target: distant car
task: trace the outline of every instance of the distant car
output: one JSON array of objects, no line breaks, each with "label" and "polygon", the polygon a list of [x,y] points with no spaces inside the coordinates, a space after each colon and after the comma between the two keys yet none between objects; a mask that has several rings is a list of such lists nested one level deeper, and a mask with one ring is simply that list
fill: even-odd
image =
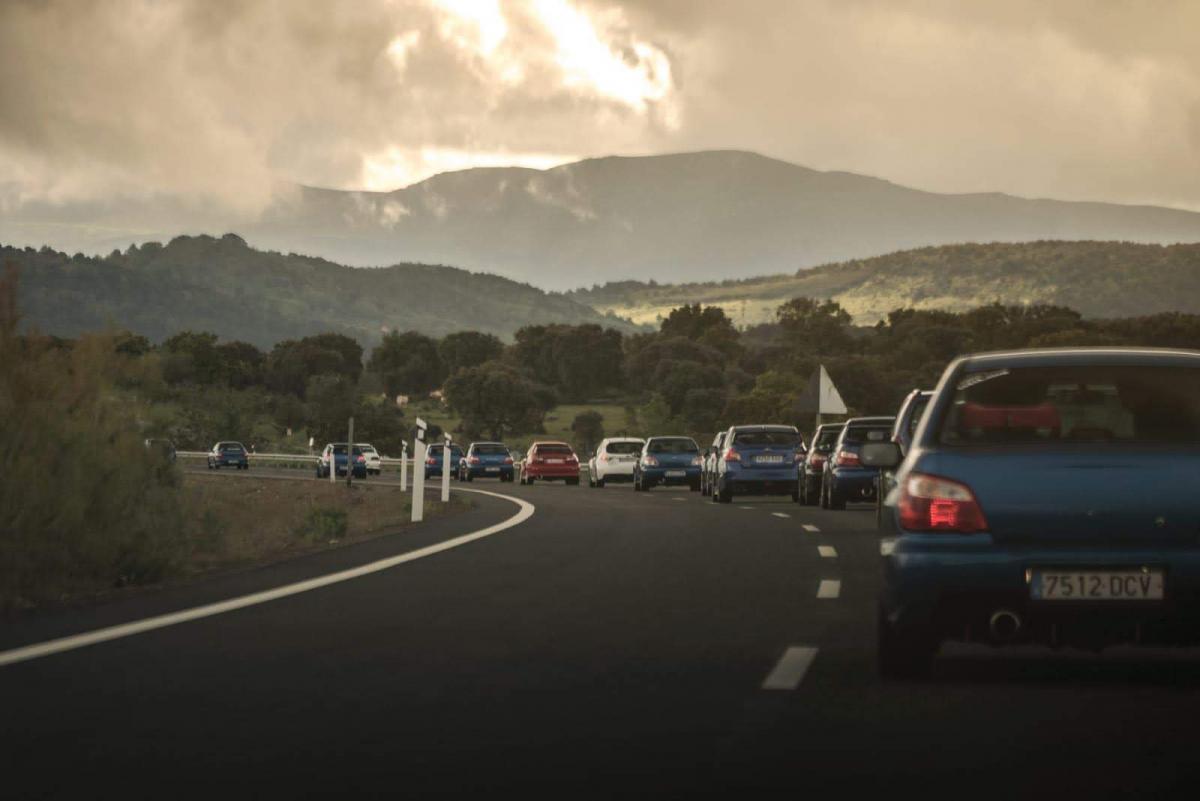
[{"label": "distant car", "polygon": [[316,475],[317,479],[330,477],[331,463],[338,476],[345,476],[347,472],[348,458],[352,458],[352,478],[367,479],[367,465],[366,458],[358,444],[349,449],[346,443],[328,443],[323,450],[316,467]]},{"label": "distant car", "polygon": [[[440,479],[443,471],[442,464],[442,459],[445,448],[445,443],[435,443],[427,446],[425,465],[425,476],[426,480],[434,478]],[[460,445],[451,442],[449,462],[451,478],[457,478],[458,466],[463,456],[463,451]]]},{"label": "distant car", "polygon": [[811,445],[804,459],[798,464],[798,502],[804,505],[818,505],[825,464],[844,425],[843,423],[820,424],[813,435]]},{"label": "distant car", "polygon": [[506,445],[496,442],[472,442],[459,463],[459,480],[470,482],[479,477],[497,478],[502,482],[512,482],[514,475],[514,461]]},{"label": "distant car", "polygon": [[721,458],[726,431],[721,431],[716,434],[711,445],[702,455],[701,476],[701,486],[700,490],[702,494],[709,495],[713,493],[713,483],[715,479],[717,461]]},{"label": "distant car", "polygon": [[805,454],[805,446],[798,430],[794,426],[780,425],[739,425],[727,430],[722,453],[717,462],[716,475],[712,483],[711,497],[714,502],[730,503],[735,495],[753,494],[758,495],[788,495],[795,499],[798,491],[797,466]]},{"label": "distant car", "polygon": [[[899,445],[901,454],[906,454],[910,447],[913,437],[933,394],[932,390],[921,390],[917,389],[909,393],[902,403],[895,420],[890,439]],[[883,512],[884,499],[895,489],[895,472],[889,469],[879,471],[876,499],[877,522],[881,528],[886,528],[887,518]]]},{"label": "distant car", "polygon": [[240,442],[232,441],[223,441],[215,444],[207,455],[207,465],[209,469],[218,469],[222,467],[234,467],[240,470],[247,470],[249,466],[249,461],[246,449]]},{"label": "distant car", "polygon": [[635,491],[647,491],[658,485],[687,485],[693,491],[699,491],[700,485],[701,457],[699,446],[692,438],[679,436],[649,437],[634,468],[633,479]]},{"label": "distant car", "polygon": [[521,463],[520,480],[521,484],[531,484],[537,480],[562,480],[569,485],[578,485],[580,478],[580,467],[578,457],[568,443],[555,441],[533,442]]},{"label": "distant car", "polygon": [[645,443],[644,439],[625,437],[607,438],[601,441],[588,464],[589,476],[589,486],[602,489],[608,481],[628,482],[633,480],[634,469]]},{"label": "distant car", "polygon": [[878,470],[863,465],[860,458],[860,450],[865,443],[889,441],[895,418],[880,416],[852,418],[846,422],[824,467],[821,500],[822,509],[845,510],[847,502],[874,502],[877,490]]},{"label": "distant car", "polygon": [[380,475],[382,471],[382,458],[374,446],[368,443],[356,443],[356,447],[360,450],[365,460],[368,475]]},{"label": "distant car", "polygon": [[177,453],[175,445],[171,440],[163,438],[151,438],[144,441],[145,447],[152,453],[158,456],[164,461],[172,464],[176,462],[177,458]]},{"label": "distant car", "polygon": [[1200,641],[1200,504],[1200,471],[1200,352],[1144,349],[1075,348],[983,354],[960,358],[947,367],[906,457],[892,441],[863,446],[862,462],[878,469],[897,469],[898,492],[885,503],[898,533],[882,550],[884,575],[878,618],[878,667],[886,678],[927,673],[941,641],[967,639],[1001,645],[1032,643],[1099,649],[1117,643],[1193,645]]}]

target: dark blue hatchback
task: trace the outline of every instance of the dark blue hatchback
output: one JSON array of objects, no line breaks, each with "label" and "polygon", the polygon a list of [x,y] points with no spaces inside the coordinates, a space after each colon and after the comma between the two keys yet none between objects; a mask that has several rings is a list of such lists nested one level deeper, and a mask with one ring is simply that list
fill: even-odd
[{"label": "dark blue hatchback", "polygon": [[514,474],[514,461],[508,448],[505,444],[497,442],[472,442],[460,461],[458,475],[459,480],[471,482],[476,478],[496,478],[503,482],[512,482]]},{"label": "dark blue hatchback", "polygon": [[[1200,352],[1088,348],[985,354],[958,359],[946,369],[884,506],[899,533],[882,544],[885,585],[879,605],[879,665],[885,676],[914,675],[926,671],[942,640],[956,639],[1004,644],[1025,642],[1098,648],[1119,642],[1193,644],[1200,641],[1200,369]],[[876,443],[862,448],[865,465],[888,468],[901,458],[895,443]]]}]

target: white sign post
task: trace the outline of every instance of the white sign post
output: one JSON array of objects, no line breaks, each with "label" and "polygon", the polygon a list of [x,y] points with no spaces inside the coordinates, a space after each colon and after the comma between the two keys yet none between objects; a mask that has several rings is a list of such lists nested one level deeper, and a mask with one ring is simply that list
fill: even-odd
[{"label": "white sign post", "polygon": [[407,467],[408,449],[407,442],[402,443],[402,450],[400,470],[400,484],[401,492],[406,491],[407,485]]},{"label": "white sign post", "polygon": [[450,478],[451,440],[450,436],[446,434],[443,452],[443,456],[441,488],[441,500],[444,504],[449,501]]},{"label": "white sign post", "polygon": [[424,439],[426,428],[426,422],[417,417],[418,431],[414,442],[413,463],[414,468],[412,498],[412,522],[419,522],[423,520],[423,509],[425,474],[426,445]]}]

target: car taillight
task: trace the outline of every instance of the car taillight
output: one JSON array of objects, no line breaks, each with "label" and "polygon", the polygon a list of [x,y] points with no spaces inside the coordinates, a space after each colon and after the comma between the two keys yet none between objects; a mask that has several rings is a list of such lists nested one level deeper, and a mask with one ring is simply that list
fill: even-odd
[{"label": "car taillight", "polygon": [[854,467],[861,466],[861,461],[858,453],[842,450],[836,454],[835,462],[838,467]]},{"label": "car taillight", "polygon": [[476,456],[472,456],[469,461],[472,464],[478,464],[482,463],[480,458]]},{"label": "car taillight", "polygon": [[567,463],[578,463],[578,459],[576,455],[573,454],[565,458]]},{"label": "car taillight", "polygon": [[431,456],[427,458],[425,463],[428,465],[433,465],[437,464],[437,458]]},{"label": "car taillight", "polygon": [[513,457],[509,456],[507,457],[506,457],[503,463],[507,465],[510,465],[514,463]]},{"label": "car taillight", "polygon": [[815,466],[819,466],[823,464],[826,460],[826,456],[819,454],[814,453],[809,457],[809,461],[811,465]]},{"label": "car taillight", "polygon": [[968,486],[948,479],[919,473],[912,473],[902,483],[898,506],[901,528],[911,531],[968,533],[987,532],[988,525],[981,508],[971,490]]},{"label": "car taillight", "polygon": [[598,461],[603,462],[607,462],[608,460],[607,454],[600,454],[598,457]]},{"label": "car taillight", "polygon": [[691,461],[691,465],[696,466],[701,465],[701,457],[698,455],[693,457]]},{"label": "car taillight", "polygon": [[643,456],[643,464],[650,466],[658,466],[659,462],[656,457],[649,455]]},{"label": "car taillight", "polygon": [[359,463],[365,463],[365,458],[363,455],[359,455],[356,460]]},{"label": "car taillight", "polygon": [[741,461],[741,456],[736,450],[731,447],[726,449],[723,455],[724,461],[729,462]]}]

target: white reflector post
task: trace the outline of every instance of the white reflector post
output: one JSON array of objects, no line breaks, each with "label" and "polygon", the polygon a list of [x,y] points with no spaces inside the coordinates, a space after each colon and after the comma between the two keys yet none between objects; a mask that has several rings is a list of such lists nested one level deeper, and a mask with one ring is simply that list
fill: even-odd
[{"label": "white reflector post", "polygon": [[442,478],[441,489],[441,501],[444,503],[448,502],[449,498],[450,464],[451,454],[451,440],[449,435],[446,435],[443,453]]},{"label": "white reflector post", "polygon": [[402,450],[400,470],[400,486],[401,492],[406,491],[407,483],[407,465],[408,453],[407,442],[402,443]]}]

